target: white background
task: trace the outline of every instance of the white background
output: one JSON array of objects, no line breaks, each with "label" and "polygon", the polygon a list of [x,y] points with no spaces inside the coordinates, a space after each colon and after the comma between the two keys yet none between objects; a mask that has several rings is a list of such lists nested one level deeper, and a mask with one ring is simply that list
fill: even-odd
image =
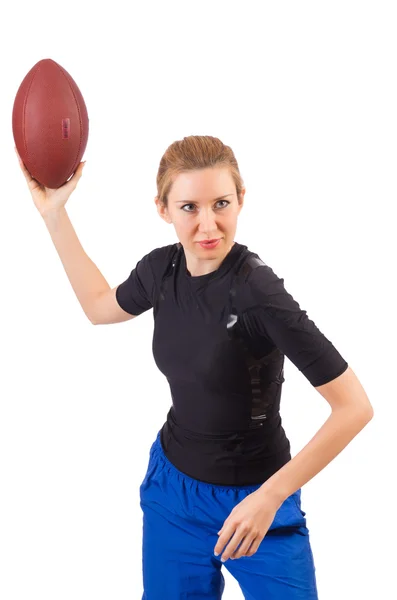
[{"label": "white background", "polygon": [[[394,212],[396,201],[396,3],[379,1],[186,2],[112,2],[104,6],[70,1],[66,4],[40,1],[12,3],[2,15],[0,123],[1,214],[0,225],[1,279],[0,476],[0,597],[4,600],[128,600],[141,598],[141,513],[138,490],[147,468],[149,449],[169,410],[171,399],[167,381],[157,369],[151,353],[152,310],[127,323],[94,327],[86,318],[76,298],[46,228],[34,206],[14,152],[11,118],[14,97],[25,74],[42,58],[52,58],[69,71],[83,94],[91,121],[84,175],[65,207],[84,248],[112,287],[125,280],[140,258],[154,248],[177,241],[174,230],[158,217],[155,207],[156,175],[161,156],[172,142],[192,134],[215,135],[234,150],[247,190],[235,240],[257,253],[284,281],[286,288],[342,354],[359,377],[375,409],[375,418],[328,467],[302,488],[302,500],[312,541],[320,599],[391,598],[395,592],[396,501],[391,490],[396,470],[396,253]],[[328,404],[286,357],[281,413],[294,456],[310,439],[329,415]],[[243,598],[238,584],[223,567],[226,600]]]}]

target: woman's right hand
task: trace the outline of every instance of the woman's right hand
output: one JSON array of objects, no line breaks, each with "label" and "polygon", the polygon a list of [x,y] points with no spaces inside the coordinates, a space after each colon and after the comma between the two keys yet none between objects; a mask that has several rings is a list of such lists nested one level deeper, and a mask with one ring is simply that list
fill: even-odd
[{"label": "woman's right hand", "polygon": [[74,191],[81,176],[85,162],[80,162],[72,178],[57,189],[51,189],[44,186],[31,176],[29,172],[26,168],[15,146],[15,151],[17,155],[21,169],[25,177],[35,205],[42,217],[43,217],[64,207],[72,192]]}]

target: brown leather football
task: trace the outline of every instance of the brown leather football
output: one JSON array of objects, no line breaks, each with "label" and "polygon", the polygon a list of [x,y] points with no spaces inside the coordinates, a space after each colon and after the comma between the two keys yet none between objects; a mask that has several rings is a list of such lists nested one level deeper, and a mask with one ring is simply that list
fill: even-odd
[{"label": "brown leather football", "polygon": [[83,97],[77,85],[69,73],[60,65],[52,59],[43,59],[34,65],[24,78],[18,90],[14,101],[12,119],[13,134],[16,147],[21,158],[31,176],[44,186],[55,189],[66,183],[74,173],[82,158],[88,141],[89,121],[87,110]]}]

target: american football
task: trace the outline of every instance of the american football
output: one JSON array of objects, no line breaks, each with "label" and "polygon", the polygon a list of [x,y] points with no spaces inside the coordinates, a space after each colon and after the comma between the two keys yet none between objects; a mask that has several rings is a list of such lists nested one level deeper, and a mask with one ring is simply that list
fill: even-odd
[{"label": "american football", "polygon": [[47,188],[57,189],[69,180],[74,173],[84,154],[88,140],[89,120],[85,101],[75,81],[64,68],[52,59],[43,59],[36,63],[24,78],[18,90],[14,101],[12,117],[12,126],[15,145],[22,160],[32,177]]}]

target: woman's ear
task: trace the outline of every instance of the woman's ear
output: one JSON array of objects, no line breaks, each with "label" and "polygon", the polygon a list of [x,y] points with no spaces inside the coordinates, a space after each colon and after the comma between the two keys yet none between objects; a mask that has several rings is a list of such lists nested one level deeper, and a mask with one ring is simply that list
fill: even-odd
[{"label": "woman's ear", "polygon": [[163,220],[170,224],[173,222],[170,218],[168,211],[166,207],[163,203],[159,201],[158,196],[156,196],[154,200],[157,208],[158,213]]},{"label": "woman's ear", "polygon": [[246,191],[245,187],[244,189],[243,187],[242,190],[239,196],[239,212],[240,212],[243,206],[244,202],[244,198]]}]

